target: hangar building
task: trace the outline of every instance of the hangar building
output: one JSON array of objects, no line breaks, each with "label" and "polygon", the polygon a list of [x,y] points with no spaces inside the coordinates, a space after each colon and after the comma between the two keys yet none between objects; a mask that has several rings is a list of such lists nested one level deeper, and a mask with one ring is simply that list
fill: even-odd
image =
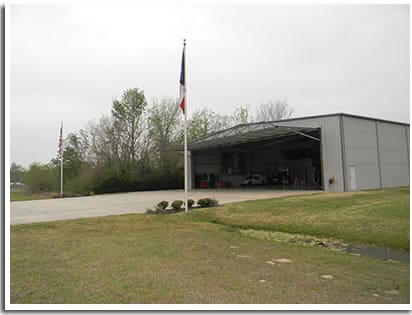
[{"label": "hangar building", "polygon": [[314,116],[267,122],[243,124],[221,131],[210,134],[188,145],[189,167],[189,188],[210,187],[235,187],[243,185],[265,184],[281,188],[319,189],[333,191],[347,191],[404,186],[409,185],[409,124],[339,113],[334,114]]}]

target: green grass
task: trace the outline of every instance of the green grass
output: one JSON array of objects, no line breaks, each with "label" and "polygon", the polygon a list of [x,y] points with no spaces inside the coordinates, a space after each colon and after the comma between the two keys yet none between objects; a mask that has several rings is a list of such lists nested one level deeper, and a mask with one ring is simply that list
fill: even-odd
[{"label": "green grass", "polygon": [[196,219],[209,222],[213,222],[240,228],[251,228],[302,234],[339,239],[360,244],[371,244],[379,246],[409,250],[410,243],[409,230],[409,220],[410,216],[409,203],[409,187],[403,188],[365,191],[348,193],[324,193],[306,196],[301,196],[243,202],[228,204],[222,207],[198,211],[191,214]]},{"label": "green grass", "polygon": [[[186,303],[232,303],[236,304],[249,303],[307,303],[409,303],[409,264],[389,262],[341,253],[325,249],[250,237],[237,228],[243,220],[247,220],[246,225],[259,228],[274,229],[273,222],[282,222],[286,230],[300,229],[304,226],[313,225],[309,232],[344,230],[340,225],[351,227],[349,234],[354,233],[360,225],[352,220],[353,216],[361,218],[371,211],[367,205],[375,203],[376,215],[366,221],[374,223],[364,228],[368,230],[377,229],[374,234],[389,234],[394,239],[399,238],[395,231],[390,232],[384,222],[398,220],[400,230],[404,224],[409,227],[409,217],[402,209],[389,213],[406,196],[406,189],[342,194],[336,194],[333,198],[327,194],[232,204],[219,208],[196,210],[188,215],[181,213],[170,215],[127,215],[11,226],[10,294],[12,303]],[[266,262],[280,258],[290,259],[290,263],[270,264]],[[254,222],[244,209],[244,205],[258,215]],[[288,219],[285,210],[288,204],[295,215]],[[385,207],[378,205],[380,193],[384,202],[391,200]],[[323,279],[321,275],[333,275],[333,280]],[[355,238],[363,241],[365,232]],[[332,220],[333,215],[338,216],[339,220]],[[239,214],[240,219],[236,218],[236,208]],[[356,207],[350,211],[345,207]],[[326,223],[320,224],[324,217]]]},{"label": "green grass", "polygon": [[[11,303],[217,303],[409,303],[409,264],[397,264],[320,249],[255,239],[244,236],[235,229],[220,225],[192,221],[190,217],[181,213],[174,215],[128,215],[37,224],[11,226]],[[266,262],[278,258],[291,259],[290,263],[271,265]],[[333,280],[322,279],[321,275],[333,275]]]},{"label": "green grass", "polygon": [[20,191],[16,191],[14,192],[10,192],[10,201],[22,201],[33,200],[46,199],[50,199],[55,197],[58,195],[55,193],[47,193],[39,194],[41,193],[36,194],[32,194]]}]

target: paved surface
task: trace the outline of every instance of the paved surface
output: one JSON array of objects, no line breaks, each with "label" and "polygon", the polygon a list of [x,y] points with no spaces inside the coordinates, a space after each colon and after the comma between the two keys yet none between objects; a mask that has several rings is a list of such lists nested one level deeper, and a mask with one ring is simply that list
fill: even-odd
[{"label": "paved surface", "polygon": [[[153,191],[109,194],[84,197],[42,200],[24,201],[11,202],[10,211],[10,224],[19,224],[55,221],[88,217],[94,217],[132,213],[144,213],[147,208],[151,208],[161,200],[167,200],[170,204],[173,200],[184,199],[184,194],[183,190],[167,190],[163,191]],[[188,197],[196,201],[200,198],[208,197],[217,199],[220,204],[238,201],[261,199],[313,193],[320,191],[284,190],[260,189],[251,188],[253,189],[233,189],[205,190],[201,189],[191,190],[188,193]]]}]

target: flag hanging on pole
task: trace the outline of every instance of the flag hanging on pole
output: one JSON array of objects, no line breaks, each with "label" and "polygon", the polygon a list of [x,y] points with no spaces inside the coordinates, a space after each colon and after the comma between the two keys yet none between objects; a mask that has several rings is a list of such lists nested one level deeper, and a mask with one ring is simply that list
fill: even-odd
[{"label": "flag hanging on pole", "polygon": [[61,122],[60,132],[59,139],[59,147],[58,145],[60,159],[61,165],[61,175],[60,192],[60,196],[63,197],[63,122]]},{"label": "flag hanging on pole", "polygon": [[63,125],[61,122],[60,133],[58,147],[58,152],[60,157],[62,157],[62,144],[63,138],[62,140],[63,129]]},{"label": "flag hanging on pole", "polygon": [[186,91],[187,85],[186,87],[185,66],[185,55],[186,41],[184,38],[183,45],[183,49],[181,66],[180,85],[180,96],[179,105],[183,112],[184,116],[184,194],[185,212],[188,213],[188,162],[187,155],[188,157],[187,142],[187,106]]},{"label": "flag hanging on pole", "polygon": [[185,42],[184,45],[182,56],[181,66],[180,83],[180,94],[179,103],[181,110],[182,108],[182,110],[184,114],[186,110],[185,103],[185,79]]}]

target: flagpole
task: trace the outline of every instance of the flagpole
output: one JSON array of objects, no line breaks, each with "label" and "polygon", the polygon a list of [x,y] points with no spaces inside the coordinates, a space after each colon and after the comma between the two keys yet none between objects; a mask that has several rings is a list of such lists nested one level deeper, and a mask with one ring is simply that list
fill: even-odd
[{"label": "flagpole", "polygon": [[60,152],[61,160],[61,180],[60,184],[61,188],[60,191],[60,196],[63,197],[63,122],[61,122],[60,138],[61,144]]},{"label": "flagpole", "polygon": [[[184,185],[185,193],[184,191],[185,205],[185,213],[189,212],[188,211],[188,177],[187,148],[187,111],[188,107],[187,96],[187,81],[186,64],[186,60],[184,62],[184,70],[183,70],[185,75],[184,94],[185,99],[184,124]],[[184,38],[184,58],[186,59],[186,41]]]}]

